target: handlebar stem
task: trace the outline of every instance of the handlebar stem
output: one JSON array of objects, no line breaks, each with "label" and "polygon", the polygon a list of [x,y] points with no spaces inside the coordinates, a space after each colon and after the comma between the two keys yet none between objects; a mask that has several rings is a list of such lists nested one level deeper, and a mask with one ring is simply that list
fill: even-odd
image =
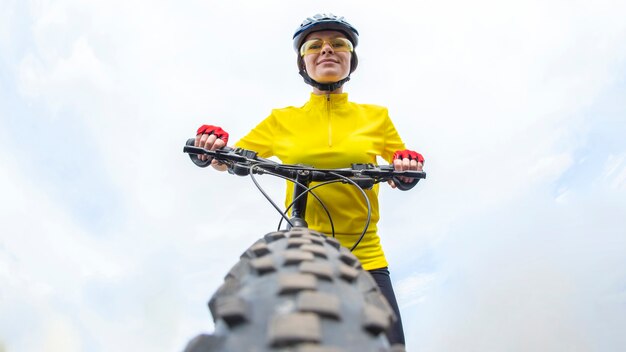
[{"label": "handlebar stem", "polygon": [[310,183],[311,179],[311,175],[310,171],[306,170],[301,170],[297,172],[294,187],[294,192],[293,197],[294,201],[295,201],[291,211],[291,223],[298,227],[303,227],[307,228],[309,226],[305,220],[305,216],[306,206],[308,195],[306,191]]}]

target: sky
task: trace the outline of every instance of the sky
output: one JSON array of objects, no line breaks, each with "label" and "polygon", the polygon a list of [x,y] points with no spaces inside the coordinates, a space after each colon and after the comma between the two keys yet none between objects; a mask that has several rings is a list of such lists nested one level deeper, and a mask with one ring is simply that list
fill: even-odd
[{"label": "sky", "polygon": [[[181,351],[193,336],[214,329],[206,303],[242,250],[278,225],[278,217],[249,180],[194,167],[182,152],[183,143],[203,123],[221,125],[236,141],[269,114],[272,108],[303,105],[311,91],[298,75],[290,36],[304,18],[325,11],[344,16],[360,31],[359,67],[345,87],[352,101],[386,106],[407,147],[425,155],[428,178],[408,193],[382,187],[380,231],[402,313],[409,351],[622,351],[626,349],[626,124],[626,2],[620,0],[438,1],[290,1],[0,0],[0,351]],[[280,203],[284,182],[263,177],[262,183]]]}]

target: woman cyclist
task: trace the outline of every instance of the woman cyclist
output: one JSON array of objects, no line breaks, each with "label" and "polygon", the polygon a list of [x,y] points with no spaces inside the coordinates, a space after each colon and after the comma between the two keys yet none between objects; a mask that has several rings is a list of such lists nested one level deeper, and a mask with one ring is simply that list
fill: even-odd
[{"label": "woman cyclist", "polygon": [[[283,163],[310,165],[321,168],[339,168],[348,166],[353,163],[375,163],[378,156],[393,164],[396,170],[421,170],[424,162],[422,155],[406,148],[390,119],[386,108],[374,105],[358,104],[348,101],[348,95],[343,92],[343,86],[357,67],[358,60],[354,50],[358,44],[358,31],[343,18],[328,14],[317,14],[303,22],[293,35],[293,43],[297,56],[297,64],[304,81],[313,87],[309,101],[300,107],[289,107],[273,110],[270,115],[234,145],[256,151],[262,157],[277,156]],[[379,219],[378,194],[378,184],[366,191],[372,206],[371,223],[366,234],[353,252],[359,259],[364,269],[369,271],[394,310],[398,318],[387,334],[391,344],[405,344],[404,335],[398,307],[391,283],[388,266],[377,231],[377,223]],[[360,192],[352,186],[336,183],[328,186],[317,188],[315,193],[325,203],[333,217],[336,238],[347,248],[351,248],[360,236],[367,217],[367,205]],[[220,149],[228,143],[228,134],[220,127],[203,125],[198,130],[195,140],[195,146],[211,149]],[[325,209],[313,198],[309,197],[306,214],[306,219],[310,228],[328,234],[332,232]],[[291,203],[293,192],[292,187],[287,187],[286,204]],[[211,165],[222,172],[227,168],[214,160]],[[397,186],[390,182],[392,189]]]}]

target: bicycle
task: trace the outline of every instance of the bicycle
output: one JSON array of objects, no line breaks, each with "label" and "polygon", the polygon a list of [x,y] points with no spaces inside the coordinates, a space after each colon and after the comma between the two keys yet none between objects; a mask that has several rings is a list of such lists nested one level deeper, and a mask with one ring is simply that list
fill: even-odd
[{"label": "bicycle", "polygon": [[[402,190],[409,190],[427,175],[421,171],[395,171],[391,165],[356,164],[340,169],[319,169],[308,166],[282,164],[256,156],[256,152],[239,148],[225,148],[212,151],[193,146],[195,139],[189,139],[183,150],[197,166],[207,167],[213,158],[228,166],[229,173],[241,176],[250,176],[259,190],[281,215],[277,231],[270,232],[251,245],[227,274],[223,283],[213,295],[208,303],[215,325],[214,333],[199,335],[188,343],[185,352],[220,351],[289,351],[312,352],[365,351],[404,351],[403,346],[390,346],[384,333],[396,317],[368,271],[363,270],[357,258],[351,253],[366,233],[371,213],[369,201],[363,189],[371,188],[374,184],[391,180]],[[342,246],[334,237],[334,227],[331,214],[313,190],[336,181],[359,187],[368,206],[368,219],[360,236],[351,249]],[[283,178],[294,182],[293,202],[283,212],[263,190],[254,175],[263,174]],[[330,236],[309,229],[305,219],[307,199],[310,194],[319,201],[327,213],[332,230]],[[399,177],[408,177],[414,180],[409,183],[401,182]],[[207,155],[209,160],[201,161],[197,155]],[[286,229],[280,230],[283,219],[287,222]]]}]

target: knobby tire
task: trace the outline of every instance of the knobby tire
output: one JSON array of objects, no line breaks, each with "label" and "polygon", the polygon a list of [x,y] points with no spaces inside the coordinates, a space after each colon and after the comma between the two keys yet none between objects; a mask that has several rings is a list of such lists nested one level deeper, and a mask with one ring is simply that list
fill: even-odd
[{"label": "knobby tire", "polygon": [[202,352],[211,351],[228,352],[267,351],[317,352],[382,351],[405,351],[400,346],[390,347],[384,334],[395,318],[393,311],[368,272],[364,270],[356,257],[335,239],[305,228],[294,229],[269,233],[255,243],[241,255],[239,262],[228,272],[223,283],[209,301],[209,307],[215,323],[215,332],[211,335],[199,335],[188,343],[185,352]]}]

